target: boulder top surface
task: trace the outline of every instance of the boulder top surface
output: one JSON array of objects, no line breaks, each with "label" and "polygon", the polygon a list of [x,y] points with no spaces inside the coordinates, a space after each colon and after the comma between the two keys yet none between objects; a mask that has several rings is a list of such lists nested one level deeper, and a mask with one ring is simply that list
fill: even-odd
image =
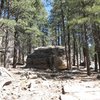
[{"label": "boulder top surface", "polygon": [[36,54],[38,54],[43,55],[41,54],[46,55],[44,54],[51,55],[55,55],[60,56],[64,55],[64,50],[65,52],[64,47],[60,46],[55,46],[57,47],[53,46],[49,46],[51,47],[41,47],[35,48],[33,53],[28,56],[30,56]]}]

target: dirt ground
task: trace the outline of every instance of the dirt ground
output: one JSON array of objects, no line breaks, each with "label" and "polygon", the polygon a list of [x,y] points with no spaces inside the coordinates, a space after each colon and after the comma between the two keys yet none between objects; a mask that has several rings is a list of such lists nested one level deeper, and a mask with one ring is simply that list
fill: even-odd
[{"label": "dirt ground", "polygon": [[2,87],[0,92],[0,100],[68,100],[100,100],[100,80],[98,79],[97,78],[98,73],[95,73],[92,68],[91,70],[91,76],[87,76],[86,71],[86,69],[77,70],[76,68],[71,69],[73,70],[68,71],[68,70],[56,72],[50,72],[52,71],[48,69],[46,70],[29,69],[25,69],[21,66],[19,66],[15,69],[11,68],[7,68],[7,69],[12,75],[13,79],[10,84],[7,84]]}]

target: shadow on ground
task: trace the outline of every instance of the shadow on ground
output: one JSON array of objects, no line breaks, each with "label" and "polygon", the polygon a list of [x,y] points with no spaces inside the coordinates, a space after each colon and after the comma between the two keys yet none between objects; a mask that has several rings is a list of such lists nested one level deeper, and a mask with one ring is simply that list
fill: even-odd
[{"label": "shadow on ground", "polygon": [[[55,79],[59,80],[60,79],[61,80],[68,79],[66,80],[70,79],[75,80],[73,79],[79,78],[83,81],[88,81],[95,80],[96,79],[95,75],[96,77],[97,73],[93,71],[95,70],[91,69],[91,76],[88,76],[87,73],[86,68],[84,68],[78,69],[74,67],[70,70],[57,70],[53,71],[49,69],[45,70],[40,69],[30,68],[20,67],[20,68],[23,72],[24,73],[26,74],[23,74],[28,76],[29,75],[34,75],[32,74],[37,75],[37,78],[42,78],[44,80],[48,79],[52,79],[57,80]],[[23,73],[20,71],[14,74],[18,74],[20,75]]]}]

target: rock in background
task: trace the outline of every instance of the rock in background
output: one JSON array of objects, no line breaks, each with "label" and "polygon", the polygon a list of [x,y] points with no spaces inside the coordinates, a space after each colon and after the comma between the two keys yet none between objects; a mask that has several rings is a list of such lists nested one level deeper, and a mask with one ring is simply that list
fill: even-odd
[{"label": "rock in background", "polygon": [[33,68],[44,69],[48,69],[48,68],[52,70],[52,69],[56,68],[57,69],[66,69],[65,56],[64,57],[65,52],[63,47],[43,47],[35,49],[33,53],[29,55],[28,55],[26,63],[26,67],[29,68]]}]

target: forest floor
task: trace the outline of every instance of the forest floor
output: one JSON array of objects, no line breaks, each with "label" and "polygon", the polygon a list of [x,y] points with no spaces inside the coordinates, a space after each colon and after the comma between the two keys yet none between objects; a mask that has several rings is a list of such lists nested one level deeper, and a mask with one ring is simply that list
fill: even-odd
[{"label": "forest floor", "polygon": [[[27,69],[25,69],[21,66],[17,66],[17,68],[15,69],[11,68],[7,68],[7,69],[11,74],[13,78],[13,79],[10,84],[5,83],[0,89],[0,100],[100,100],[100,81],[98,78],[97,80],[98,73],[95,73],[92,68],[91,70],[91,76],[87,76],[86,69],[82,68],[80,69],[82,70],[78,70],[74,67],[72,70],[68,71],[68,70],[56,72],[51,72],[48,68],[48,70]],[[9,81],[7,82],[9,83]]]}]

